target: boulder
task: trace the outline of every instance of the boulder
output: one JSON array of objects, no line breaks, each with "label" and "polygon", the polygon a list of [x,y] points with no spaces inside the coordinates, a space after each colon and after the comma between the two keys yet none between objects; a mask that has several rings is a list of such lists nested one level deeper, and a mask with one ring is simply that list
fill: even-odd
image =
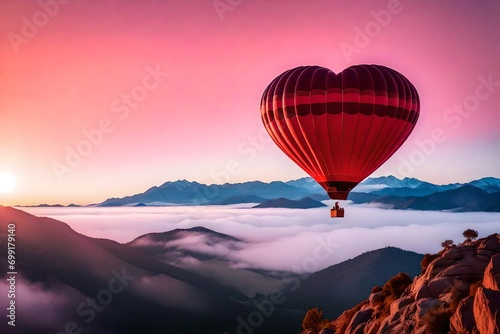
[{"label": "boulder", "polygon": [[418,300],[416,303],[417,307],[416,316],[416,321],[418,322],[428,314],[429,312],[438,310],[439,309],[448,308],[449,304],[438,299],[432,298],[425,298]]},{"label": "boulder", "polygon": [[441,277],[430,281],[427,286],[428,297],[433,298],[437,298],[442,294],[449,292],[454,286],[454,279],[451,277]]},{"label": "boulder", "polygon": [[497,254],[497,252],[489,250],[484,249],[481,249],[477,250],[477,255],[484,256],[484,257],[488,257],[488,258],[496,254]]},{"label": "boulder", "polygon": [[400,311],[402,320],[403,319],[411,319],[413,318],[415,313],[417,310],[417,302],[414,302],[405,307],[401,310]]},{"label": "boulder", "polygon": [[482,334],[500,334],[500,292],[487,289],[483,287],[479,287],[476,292],[474,299],[473,310],[474,317],[478,331]]},{"label": "boulder", "polygon": [[[424,278],[425,273],[421,275],[416,277],[415,277],[414,281],[409,287],[410,295],[416,296],[419,294],[420,290],[424,289],[426,291],[421,293],[425,294],[427,293],[426,289],[428,288],[422,288],[427,285],[430,280],[431,279]],[[430,266],[428,266],[426,272],[430,270]],[[428,298],[428,295],[423,296]],[[421,297],[416,297],[417,299]]]},{"label": "boulder", "polygon": [[443,256],[453,260],[457,260],[462,258],[464,256],[465,252],[463,248],[461,247],[452,247],[444,253],[443,252]]},{"label": "boulder", "polygon": [[418,300],[424,298],[429,298],[431,297],[431,293],[430,295],[428,284],[423,284],[425,285],[421,285],[419,288],[415,289],[414,295],[415,293],[415,299]]},{"label": "boulder", "polygon": [[487,239],[482,240],[478,247],[478,250],[487,250],[495,252],[500,252],[500,243],[496,235],[492,235],[486,238]]},{"label": "boulder", "polygon": [[490,261],[484,272],[483,285],[486,288],[491,290],[500,291],[500,254],[496,254],[498,255],[493,256]]},{"label": "boulder", "polygon": [[363,329],[364,333],[376,333],[378,332],[381,325],[381,322],[377,319],[374,320],[373,318],[368,322],[367,322]]},{"label": "boulder", "polygon": [[480,280],[483,277],[472,276],[460,277],[460,276],[455,278],[454,283],[454,288],[459,291],[468,292],[470,288],[470,285]]},{"label": "boulder", "polygon": [[475,325],[475,321],[473,312],[474,296],[470,296],[460,301],[456,311],[450,319],[450,329],[454,332],[458,334],[462,334],[471,333]]},{"label": "boulder", "polygon": [[390,308],[390,314],[395,313],[402,309],[404,307],[414,302],[414,299],[411,297],[402,297],[398,299],[391,303]]},{"label": "boulder", "polygon": [[409,321],[405,321],[391,328],[393,329],[386,334],[395,334],[410,333],[414,333],[415,327],[416,329],[416,324],[414,320],[407,320]]},{"label": "boulder", "polygon": [[352,318],[346,330],[346,333],[353,333],[357,330],[359,330],[359,326],[363,324],[362,328],[371,317],[373,313],[373,309],[372,308],[368,308],[368,309],[361,310],[356,313]]},{"label": "boulder", "polygon": [[378,292],[370,294],[369,299],[371,305],[374,306],[381,304],[384,301],[385,297],[385,292],[383,291],[379,291],[381,292]]},{"label": "boulder", "polygon": [[473,275],[482,275],[489,261],[486,259],[479,258],[474,255],[469,255],[460,260],[449,267],[445,268],[439,273],[438,277],[443,276]]},{"label": "boulder", "polygon": [[389,316],[386,317],[382,323],[383,326],[385,321],[386,324],[389,324],[397,321],[401,319],[402,312],[398,310],[399,311],[391,312]]},{"label": "boulder", "polygon": [[452,291],[442,295],[441,295],[439,299],[444,302],[448,303],[450,305],[457,305],[457,307],[459,303],[463,298],[463,294],[457,294],[456,291]]},{"label": "boulder", "polygon": [[455,262],[458,260],[444,257],[440,257],[431,262],[428,266],[426,272],[421,276],[427,278],[433,277],[440,273],[444,270],[449,267]]},{"label": "boulder", "polygon": [[362,322],[364,323],[357,324],[359,325],[353,330],[347,333],[354,334],[362,334],[364,333],[364,329],[366,325],[366,322]]}]

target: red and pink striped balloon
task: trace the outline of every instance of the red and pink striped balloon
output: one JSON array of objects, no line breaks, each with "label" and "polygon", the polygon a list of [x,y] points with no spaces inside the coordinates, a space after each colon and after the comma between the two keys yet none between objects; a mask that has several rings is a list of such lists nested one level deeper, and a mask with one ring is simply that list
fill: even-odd
[{"label": "red and pink striped balloon", "polygon": [[264,125],[273,140],[283,152],[320,184],[332,199],[346,199],[349,191],[378,168],[391,157],[410,135],[419,117],[419,97],[415,88],[407,78],[393,69],[378,65],[354,65],[337,74],[326,68],[315,66],[303,66],[286,71],[274,79],[265,90],[261,102],[261,114]]}]

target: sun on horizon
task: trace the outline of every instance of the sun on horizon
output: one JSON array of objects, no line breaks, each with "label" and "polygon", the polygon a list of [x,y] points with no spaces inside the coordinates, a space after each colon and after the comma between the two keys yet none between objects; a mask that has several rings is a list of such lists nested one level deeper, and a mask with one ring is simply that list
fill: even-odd
[{"label": "sun on horizon", "polygon": [[0,194],[7,194],[12,192],[16,189],[17,181],[13,174],[8,172],[0,172]]}]

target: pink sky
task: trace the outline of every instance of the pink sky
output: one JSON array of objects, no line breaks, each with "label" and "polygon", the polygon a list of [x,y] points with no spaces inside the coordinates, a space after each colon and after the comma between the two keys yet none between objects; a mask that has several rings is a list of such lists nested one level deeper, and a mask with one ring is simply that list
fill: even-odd
[{"label": "pink sky", "polygon": [[[0,194],[0,204],[72,203],[88,204],[112,197],[133,194],[169,180],[186,179],[207,183],[283,180],[307,176],[262,134],[259,105],[262,92],[273,78],[289,68],[301,65],[321,65],[337,72],[353,64],[374,63],[391,67],[404,74],[418,89],[422,103],[419,122],[406,144],[373,175],[391,174],[414,177],[437,183],[465,182],[485,176],[500,176],[500,159],[498,153],[500,122],[498,107],[500,103],[500,28],[498,21],[500,2],[493,0],[480,1],[344,1],[319,0],[311,1],[244,0],[224,13],[218,13],[212,1],[200,0],[181,1],[96,1],[70,0],[54,9],[55,0],[27,1],[0,1],[0,164],[0,170],[12,173],[17,179],[17,188],[11,194]],[[86,139],[83,132],[98,128],[103,121],[108,131],[70,171],[56,174],[53,163],[66,164],[67,146],[74,149]],[[417,142],[429,144],[434,129],[440,129],[445,140],[436,144],[428,155]],[[122,94],[146,92],[135,108],[123,107]],[[446,111],[455,105],[480,101],[463,114]],[[497,82],[497,86],[479,88],[482,100],[472,98],[481,82],[478,77]],[[355,42],[358,31],[373,28],[366,46]],[[390,22],[374,23],[374,12],[391,10]],[[40,3],[52,4],[53,15],[47,20]],[[356,53],[345,55],[340,47],[348,44],[357,47]],[[165,74],[156,82],[148,73],[156,68]],[[35,32],[22,27],[35,19],[39,26]],[[401,167],[401,160],[418,162],[410,169]],[[229,164],[232,168],[229,179],[220,177]],[[150,90],[141,89],[144,79]]]}]

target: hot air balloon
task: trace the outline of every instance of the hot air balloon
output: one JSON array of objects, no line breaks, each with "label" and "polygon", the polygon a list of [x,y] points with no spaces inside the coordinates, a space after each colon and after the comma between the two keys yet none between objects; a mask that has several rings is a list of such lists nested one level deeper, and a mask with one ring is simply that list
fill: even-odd
[{"label": "hot air balloon", "polygon": [[[337,74],[326,68],[317,66],[302,66],[287,71],[276,77],[264,91],[261,101],[261,116],[265,127],[272,139],[282,151],[325,189],[331,199],[345,200],[352,189],[389,159],[410,135],[419,117],[419,97],[415,88],[408,79],[396,71],[387,67],[378,65],[354,65]],[[343,216],[343,211],[332,209],[332,216]]]}]

